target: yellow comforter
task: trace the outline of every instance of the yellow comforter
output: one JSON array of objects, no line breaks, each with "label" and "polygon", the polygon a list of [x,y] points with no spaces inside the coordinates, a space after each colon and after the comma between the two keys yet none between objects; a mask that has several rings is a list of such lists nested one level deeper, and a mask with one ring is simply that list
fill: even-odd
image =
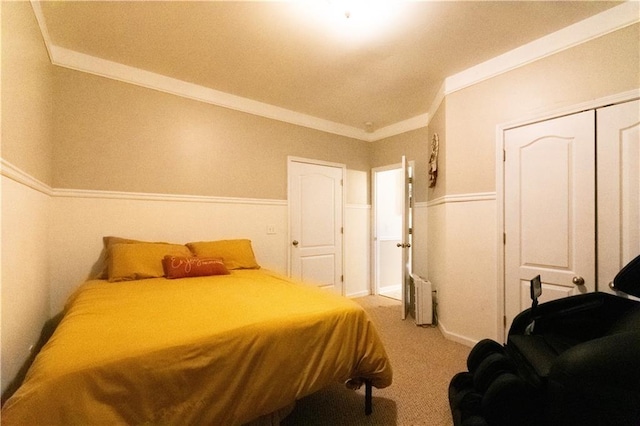
[{"label": "yellow comforter", "polygon": [[118,283],[87,281],[69,300],[63,320],[30,369],[24,383],[2,409],[2,426],[50,424],[177,424],[238,425],[275,411],[333,382],[364,378],[380,388],[391,385],[392,375],[389,361],[374,326],[362,308],[353,301],[293,282],[263,270],[232,271],[231,275],[173,280],[153,279]]}]

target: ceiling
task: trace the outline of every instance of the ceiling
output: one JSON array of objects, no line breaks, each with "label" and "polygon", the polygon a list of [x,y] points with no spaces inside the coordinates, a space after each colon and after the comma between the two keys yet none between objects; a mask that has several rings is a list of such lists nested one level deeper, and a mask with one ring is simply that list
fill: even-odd
[{"label": "ceiling", "polygon": [[[47,33],[45,40],[52,46],[135,68],[270,106],[369,132],[426,114],[446,78],[620,4],[612,1],[386,1],[352,1],[350,6],[334,0],[280,2],[262,1],[132,1],[54,1],[33,3],[39,10],[39,23]],[[377,17],[371,12],[376,4],[384,7]]]}]

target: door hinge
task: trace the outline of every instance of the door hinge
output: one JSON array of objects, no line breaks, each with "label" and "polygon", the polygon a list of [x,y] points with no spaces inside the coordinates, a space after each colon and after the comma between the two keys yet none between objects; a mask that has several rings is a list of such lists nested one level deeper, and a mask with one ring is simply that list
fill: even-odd
[{"label": "door hinge", "polygon": [[503,162],[506,162],[506,150],[503,150]]},{"label": "door hinge", "polygon": [[411,235],[412,235],[413,231],[411,227],[408,229],[408,234]]},{"label": "door hinge", "polygon": [[344,229],[345,228],[341,227],[340,232],[342,234],[344,234]]},{"label": "door hinge", "polygon": [[506,329],[507,321],[506,316],[507,315],[503,316],[503,327],[505,327]]},{"label": "door hinge", "polygon": [[506,233],[503,233],[503,245],[506,245]]},{"label": "door hinge", "polygon": [[344,282],[344,275],[341,275],[341,282]]},{"label": "door hinge", "polygon": [[408,183],[411,184],[413,184],[413,177],[409,177],[408,179]]}]

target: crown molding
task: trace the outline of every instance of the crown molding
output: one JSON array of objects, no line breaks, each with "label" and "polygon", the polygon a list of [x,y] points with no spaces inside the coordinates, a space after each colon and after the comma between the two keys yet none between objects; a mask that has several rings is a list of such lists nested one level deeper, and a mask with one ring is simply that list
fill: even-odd
[{"label": "crown molding", "polygon": [[368,140],[372,142],[401,134],[410,131],[425,127],[427,127],[430,120],[430,116],[428,112],[414,117],[379,129],[368,135],[371,135]]},{"label": "crown molding", "polygon": [[55,65],[112,79],[206,103],[246,113],[356,139],[367,140],[369,135],[363,130],[350,126],[315,117],[265,103],[238,96],[133,67],[52,45],[49,49],[52,62]]},{"label": "crown molding", "polygon": [[552,55],[634,24],[640,22],[640,1],[628,1],[624,3],[538,39],[446,78],[444,85],[444,96],[454,92]]},{"label": "crown molding", "polygon": [[128,83],[218,106],[313,129],[359,140],[371,142],[380,140],[420,128],[427,127],[446,95],[483,81],[633,24],[640,22],[640,2],[631,0],[501,55],[446,78],[432,101],[428,112],[379,129],[370,133],[355,127],[327,120],[187,82],[74,51],[54,45],[50,37],[44,16],[39,1],[30,0],[51,61],[55,65]]}]

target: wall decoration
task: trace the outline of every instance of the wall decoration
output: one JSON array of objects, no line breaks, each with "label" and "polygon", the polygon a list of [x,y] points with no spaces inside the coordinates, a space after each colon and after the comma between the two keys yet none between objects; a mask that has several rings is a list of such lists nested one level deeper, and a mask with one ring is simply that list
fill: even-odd
[{"label": "wall decoration", "polygon": [[439,138],[437,133],[434,133],[433,137],[431,141],[431,153],[429,161],[429,187],[431,188],[435,187],[437,179],[437,174],[438,170],[437,167],[439,147]]}]

